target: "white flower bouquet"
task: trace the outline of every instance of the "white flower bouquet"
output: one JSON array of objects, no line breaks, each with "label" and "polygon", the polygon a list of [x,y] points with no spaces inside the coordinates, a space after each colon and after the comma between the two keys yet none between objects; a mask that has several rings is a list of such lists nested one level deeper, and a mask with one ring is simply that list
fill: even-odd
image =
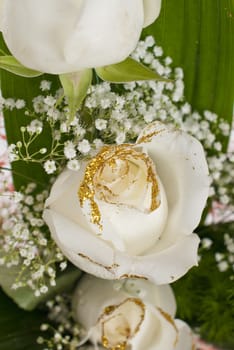
[{"label": "white flower bouquet", "polygon": [[[233,222],[233,157],[229,143],[232,127],[233,84],[229,83],[233,65],[233,47],[231,43],[231,4],[215,6],[206,0],[201,4],[195,1],[128,0],[121,3],[116,0],[101,1],[81,0],[22,0],[18,3],[5,0],[0,3],[1,54],[0,58],[1,78],[0,157],[0,348],[6,350],[48,349],[61,350],[202,350],[209,346],[201,338],[228,350],[233,347],[233,269],[234,253]],[[205,26],[203,16],[210,13]]]}]

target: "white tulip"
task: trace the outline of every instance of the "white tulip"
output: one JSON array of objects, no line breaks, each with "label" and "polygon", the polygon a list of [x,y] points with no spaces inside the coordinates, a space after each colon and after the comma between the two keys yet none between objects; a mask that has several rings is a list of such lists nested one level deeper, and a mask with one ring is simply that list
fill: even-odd
[{"label": "white tulip", "polygon": [[44,218],[50,229],[52,236],[64,254],[74,264],[85,271],[99,277],[109,279],[119,279],[129,277],[146,278],[157,284],[171,283],[185,274],[192,266],[197,264],[197,250],[199,242],[199,238],[193,231],[199,223],[209,190],[209,182],[208,169],[202,146],[195,138],[181,131],[156,122],[146,128],[140,135],[136,144],[106,146],[93,158],[89,161],[82,161],[80,169],[76,172],[69,170],[63,171],[54,184],[49,197],[46,202],[46,208],[44,212]]},{"label": "white tulip", "polygon": [[157,286],[149,282],[141,280],[127,280],[120,282],[110,281],[98,279],[90,276],[86,276],[81,279],[75,292],[73,302],[74,313],[77,320],[86,330],[87,336],[83,339],[91,341],[96,349],[103,349],[101,345],[108,350],[118,349],[147,350],[192,350],[193,344],[192,333],[190,329],[183,321],[175,319],[176,304],[172,290],[169,285]]},{"label": "white tulip", "polygon": [[0,0],[0,27],[7,45],[12,54],[26,67],[53,74],[75,72],[87,68],[97,67],[116,63],[125,59],[135,48],[140,36],[143,27],[147,26],[153,22],[159,14],[162,0],[39,0]]}]

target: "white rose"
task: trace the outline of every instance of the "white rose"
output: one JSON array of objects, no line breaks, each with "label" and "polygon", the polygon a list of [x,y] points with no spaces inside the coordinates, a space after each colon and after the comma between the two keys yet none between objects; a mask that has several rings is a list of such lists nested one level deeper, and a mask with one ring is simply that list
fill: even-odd
[{"label": "white rose", "polygon": [[103,66],[119,62],[125,59],[134,49],[139,39],[143,27],[152,23],[159,15],[161,4],[161,0],[61,0],[1,0],[0,5],[0,29],[11,52],[22,64],[30,68],[53,74],[73,72],[88,68]]},{"label": "white rose", "polygon": [[126,280],[123,282],[110,281],[98,279],[90,276],[85,276],[81,280],[74,294],[73,307],[75,316],[78,322],[83,326],[87,333],[84,341],[88,340],[92,342],[96,350],[98,344],[102,344],[104,348],[111,350],[115,349],[150,350],[192,350],[193,344],[192,333],[190,329],[183,321],[175,319],[176,304],[172,290],[168,285],[160,286],[156,286],[150,282],[137,280]]},{"label": "white rose", "polygon": [[65,170],[57,179],[46,202],[46,208],[44,212],[44,218],[48,225],[54,239],[63,252],[74,264],[87,272],[102,278],[115,279],[134,277],[149,279],[157,284],[171,283],[186,273],[188,269],[197,264],[197,250],[199,242],[198,236],[192,233],[199,223],[209,190],[209,181],[208,170],[202,146],[195,138],[181,131],[157,122],[143,130],[136,144],[130,144],[106,146],[90,161],[81,163],[80,171]]}]

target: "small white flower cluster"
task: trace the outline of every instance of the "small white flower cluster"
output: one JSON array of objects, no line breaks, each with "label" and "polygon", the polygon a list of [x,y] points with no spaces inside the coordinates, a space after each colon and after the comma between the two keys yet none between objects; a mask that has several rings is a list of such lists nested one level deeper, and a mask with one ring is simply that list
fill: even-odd
[{"label": "small white flower cluster", "polygon": [[6,99],[1,96],[0,99],[0,112],[4,109],[9,110],[18,109],[16,110],[24,109],[26,105],[26,102],[22,99],[6,98]]},{"label": "small white flower cluster", "polygon": [[[227,233],[225,233],[224,236],[224,243],[226,248],[226,252],[224,253],[216,252],[215,255],[215,259],[217,263],[218,268],[220,271],[221,272],[228,271],[226,270],[230,269],[234,272],[234,238],[232,237]],[[231,279],[234,279],[234,274],[232,276],[231,274]]]},{"label": "small white flower cluster", "polygon": [[37,338],[37,343],[44,345],[43,350],[47,350],[51,349],[56,350],[62,350],[66,348],[72,349],[76,349],[79,343],[79,337],[82,336],[82,331],[78,325],[75,321],[72,316],[71,307],[71,296],[67,295],[62,295],[64,296],[57,295],[54,300],[51,300],[46,303],[48,310],[48,319],[53,323],[53,327],[51,324],[42,324],[40,328],[43,333],[46,333],[46,336],[41,336]]},{"label": "small white flower cluster", "polygon": [[[68,168],[75,171],[79,170],[80,166],[79,160],[90,156],[99,147],[99,143],[95,141],[91,143],[85,135],[90,131],[85,127],[81,127],[86,121],[81,121],[78,114],[70,124],[68,122],[69,109],[67,105],[66,100],[63,95],[63,91],[60,89],[53,94],[36,96],[32,101],[33,107],[33,111],[26,109],[25,114],[30,120],[28,124],[21,127],[21,140],[8,146],[9,158],[11,162],[21,160],[28,162],[40,163],[44,168],[45,172],[50,175],[58,171],[60,166],[67,165]],[[32,147],[35,142],[43,131],[45,124],[49,125],[51,135],[53,140],[50,146],[40,148],[36,151]],[[51,82],[43,80],[40,85],[42,91],[47,93],[51,86]]]},{"label": "small white flower cluster", "polygon": [[212,223],[223,222],[233,220],[234,206],[234,200],[233,202],[234,194],[234,157],[232,151],[226,153],[220,152],[219,154],[208,156],[209,164],[210,174],[212,181],[211,193],[213,200],[212,209],[208,218],[207,222],[211,221]]},{"label": "small white flower cluster", "polygon": [[[1,233],[6,230],[11,228],[10,219],[17,211],[17,198],[19,197],[19,193],[13,191],[13,189],[11,181],[11,175],[10,171],[0,171],[0,199],[1,197],[0,204],[0,231]],[[0,260],[0,265],[1,263],[1,258]]]},{"label": "small white flower cluster", "polygon": [[[229,232],[223,235],[225,251],[219,252],[221,251],[216,251],[216,248],[213,248],[213,240],[209,238],[203,238],[201,241],[201,252],[203,256],[204,254],[204,250],[208,250],[212,249],[215,250],[214,257],[217,264],[217,267],[220,272],[224,272],[228,270],[234,272],[234,238],[230,236]],[[230,274],[230,278],[234,280],[234,274]]]},{"label": "small white flower cluster", "polygon": [[[15,281],[12,286],[13,290],[27,285],[33,290],[36,296],[47,293],[48,289],[48,285],[52,286],[56,286],[56,263],[60,265],[60,270],[66,269],[66,260],[54,242],[50,237],[48,230],[42,218],[42,213],[44,206],[44,202],[48,195],[47,191],[38,192],[35,183],[30,183],[20,195],[16,195],[12,191],[10,199],[8,198],[7,206],[4,197],[0,202],[1,206],[0,215],[0,226],[2,234],[0,236],[0,264],[6,268],[17,267],[17,273]],[[4,188],[0,190],[3,197],[6,193]],[[16,206],[15,199],[17,200],[22,199]],[[11,205],[8,204],[10,200]]]}]

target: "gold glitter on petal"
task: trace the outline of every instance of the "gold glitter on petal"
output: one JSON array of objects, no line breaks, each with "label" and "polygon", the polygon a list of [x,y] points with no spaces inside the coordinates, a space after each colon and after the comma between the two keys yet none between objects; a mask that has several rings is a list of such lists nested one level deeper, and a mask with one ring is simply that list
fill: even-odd
[{"label": "gold glitter on petal", "polygon": [[165,319],[172,325],[176,332],[176,337],[174,343],[174,345],[175,347],[178,341],[178,336],[179,332],[174,320],[171,316],[171,315],[166,312],[160,308],[158,306],[157,308],[158,310]]},{"label": "gold glitter on petal", "polygon": [[[150,142],[154,136],[155,136],[164,132],[168,131],[168,130],[163,123],[157,121],[148,125],[143,131],[143,135],[137,140],[137,144]],[[154,131],[151,131],[152,130]]]},{"label": "gold glitter on petal", "polygon": [[148,278],[144,276],[133,274],[125,274],[121,275],[118,279],[120,280],[125,279],[137,279],[148,280]]},{"label": "gold glitter on petal", "polygon": [[[99,182],[98,181],[100,175],[100,182],[105,166],[107,165],[115,169],[117,165],[117,161],[120,160],[125,163],[123,177],[129,171],[129,167],[127,163],[133,160],[140,160],[145,164],[147,171],[147,181],[151,186],[151,202],[150,211],[153,211],[158,208],[160,204],[159,195],[159,189],[154,164],[150,158],[145,154],[134,149],[134,145],[128,144],[124,144],[120,145],[108,146],[103,147],[99,153],[89,162],[86,168],[83,180],[78,191],[81,208],[87,200],[91,209],[91,222],[96,225],[102,230],[101,215],[98,205],[95,200],[95,196],[98,190],[98,197],[108,203],[112,201],[107,200],[107,193],[111,194],[113,198],[117,194],[112,194],[108,188]],[[117,204],[114,201],[113,204]]]},{"label": "gold glitter on petal", "polygon": [[114,263],[115,264],[113,264],[109,266],[107,266],[95,261],[89,257],[82,253],[78,253],[78,257],[79,256],[82,258],[86,259],[90,262],[101,267],[102,267],[108,271],[112,273],[113,273],[112,270],[118,267],[119,267],[119,265]]}]

